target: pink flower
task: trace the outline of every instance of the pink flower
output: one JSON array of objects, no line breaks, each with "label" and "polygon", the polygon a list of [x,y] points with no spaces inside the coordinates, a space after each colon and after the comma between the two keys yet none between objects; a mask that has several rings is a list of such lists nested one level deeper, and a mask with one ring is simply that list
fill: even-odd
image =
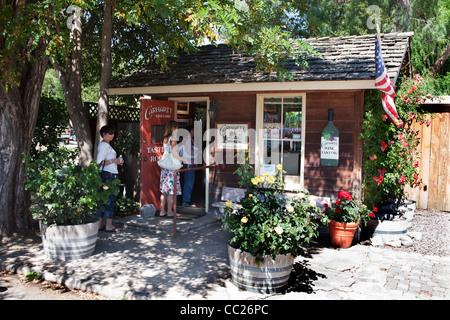
[{"label": "pink flower", "polygon": [[388,119],[386,118],[388,118],[386,114],[384,114],[383,113],[382,118],[384,121]]},{"label": "pink flower", "polygon": [[416,91],[417,89],[417,87],[414,83],[412,86],[412,90]]},{"label": "pink flower", "polygon": [[379,172],[381,176],[385,176],[384,175],[386,171],[385,169],[378,169]]},{"label": "pink flower", "polygon": [[404,183],[406,181],[405,176],[403,173],[402,176],[399,180],[398,182],[400,183]]},{"label": "pink flower", "polygon": [[403,140],[401,142],[403,146],[407,148],[408,146],[409,148],[409,144]]}]

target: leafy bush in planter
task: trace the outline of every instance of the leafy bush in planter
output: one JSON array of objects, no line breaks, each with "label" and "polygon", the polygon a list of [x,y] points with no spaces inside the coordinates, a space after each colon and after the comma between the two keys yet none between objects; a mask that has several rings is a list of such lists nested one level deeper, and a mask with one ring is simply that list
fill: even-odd
[{"label": "leafy bush in planter", "polygon": [[247,186],[245,197],[240,200],[241,209],[233,210],[231,202],[227,202],[224,208],[225,216],[222,223],[234,234],[230,240],[230,245],[241,250],[248,252],[254,256],[257,262],[263,261],[264,255],[268,255],[275,259],[277,254],[291,254],[295,257],[301,253],[300,244],[305,244],[318,235],[319,218],[322,217],[320,208],[304,193],[300,193],[292,197],[287,197],[284,192],[283,172],[280,165],[275,176],[266,175],[260,176],[255,176],[250,165],[246,162],[237,171],[240,177],[245,177],[243,184]]},{"label": "leafy bush in planter", "polygon": [[26,164],[26,184],[25,189],[31,192],[32,200],[30,209],[35,219],[42,219],[44,224],[53,225],[77,225],[88,221],[95,216],[98,206],[106,204],[110,195],[118,192],[118,180],[104,183],[100,177],[98,167],[93,162],[85,168],[75,163],[76,152],[61,147],[53,151],[48,151],[44,148],[40,149],[36,157],[32,160],[28,154],[23,160]]}]

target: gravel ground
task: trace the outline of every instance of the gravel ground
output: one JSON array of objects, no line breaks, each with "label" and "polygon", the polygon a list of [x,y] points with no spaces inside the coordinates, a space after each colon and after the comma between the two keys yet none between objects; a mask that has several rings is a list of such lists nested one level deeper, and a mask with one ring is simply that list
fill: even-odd
[{"label": "gravel ground", "polygon": [[426,255],[446,256],[450,256],[450,212],[439,211],[437,210],[416,210],[411,227],[408,231],[421,232],[422,236],[421,240],[414,240],[412,246],[391,247],[393,250],[410,252],[414,252]]}]

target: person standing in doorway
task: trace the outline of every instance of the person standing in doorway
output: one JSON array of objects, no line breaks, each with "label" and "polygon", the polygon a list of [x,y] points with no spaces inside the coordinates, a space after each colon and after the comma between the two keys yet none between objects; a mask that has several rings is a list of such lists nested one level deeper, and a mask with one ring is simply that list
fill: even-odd
[{"label": "person standing in doorway", "polygon": [[[161,201],[161,209],[160,216],[173,216],[173,212],[174,204],[176,205],[176,196],[181,195],[180,178],[180,172],[177,173],[177,184],[178,185],[174,186],[175,171],[162,168],[161,171],[160,181]],[[178,126],[176,121],[172,120],[167,123],[165,130],[163,143],[164,147],[164,152],[172,153],[173,157],[187,164],[188,164],[188,160],[180,156],[178,151],[177,144],[177,132]]]},{"label": "person standing in doorway", "polygon": [[[183,156],[189,160],[188,168],[192,168],[196,167],[195,161],[198,152],[198,148],[194,144],[194,127],[189,125],[186,129],[189,131],[189,135],[183,142],[183,146],[182,148],[183,152]],[[191,203],[191,196],[195,181],[196,171],[192,170],[193,171],[188,171],[184,172],[183,190],[182,197],[182,206],[187,207],[194,207],[196,205]]]},{"label": "person standing in doorway", "polygon": [[[105,125],[100,129],[100,133],[102,140],[99,144],[97,151],[97,164],[101,170],[101,177],[103,182],[108,181],[112,181],[118,179],[118,165],[123,165],[123,160],[117,158],[117,154],[110,144],[114,137],[116,131],[114,127],[110,125]],[[96,215],[100,220],[99,229],[108,232],[113,232],[121,230],[115,227],[114,227],[112,223],[116,199],[116,195],[110,195],[108,201],[103,210],[99,208]]]}]

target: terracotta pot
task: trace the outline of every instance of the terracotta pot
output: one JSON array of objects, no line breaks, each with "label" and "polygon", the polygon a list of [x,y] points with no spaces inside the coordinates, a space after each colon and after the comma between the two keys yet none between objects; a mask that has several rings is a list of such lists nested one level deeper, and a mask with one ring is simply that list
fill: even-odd
[{"label": "terracotta pot", "polygon": [[331,220],[329,223],[329,232],[332,245],[339,248],[348,248],[351,246],[357,227],[358,229],[359,222],[352,222],[342,223]]}]

